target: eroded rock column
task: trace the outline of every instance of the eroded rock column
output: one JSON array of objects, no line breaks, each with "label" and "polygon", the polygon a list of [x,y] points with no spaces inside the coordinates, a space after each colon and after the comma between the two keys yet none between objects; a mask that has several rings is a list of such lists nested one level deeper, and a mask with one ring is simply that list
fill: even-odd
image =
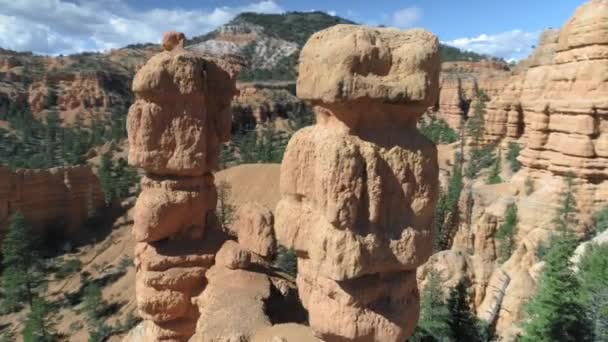
[{"label": "eroded rock column", "polygon": [[313,103],[317,118],[317,124],[297,132],[289,143],[282,165],[280,183],[282,198],[276,210],[276,235],[281,244],[296,251],[298,258],[297,282],[301,299],[310,316],[310,324],[316,335],[325,341],[364,341],[401,342],[411,335],[417,323],[419,312],[419,297],[416,281],[416,270],[432,253],[433,219],[438,189],[437,151],[434,145],[417,131],[416,124],[421,114],[436,102],[438,94],[439,59],[437,38],[430,33],[420,30],[403,31],[346,25],[338,25],[313,35],[302,50],[298,84],[298,97]]},{"label": "eroded rock column", "polygon": [[217,197],[212,171],[216,169],[220,144],[230,137],[230,101],[236,91],[234,75],[220,62],[186,51],[183,47],[184,35],[179,33],[167,33],[163,40],[164,51],[151,58],[135,77],[132,86],[137,98],[128,113],[129,163],[145,170],[145,176],[142,181],[142,191],[135,206],[133,231],[136,241],[136,287],[137,305],[144,322],[144,341],[185,341],[193,334],[199,313],[192,299],[200,294],[206,286],[205,272],[213,265],[215,255],[224,241],[214,215]]}]

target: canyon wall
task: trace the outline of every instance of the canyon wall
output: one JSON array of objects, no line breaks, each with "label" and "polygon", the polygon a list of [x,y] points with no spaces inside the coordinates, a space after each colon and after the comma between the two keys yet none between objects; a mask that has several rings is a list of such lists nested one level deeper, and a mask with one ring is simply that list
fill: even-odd
[{"label": "canyon wall", "polygon": [[[509,143],[517,143],[524,147],[519,157],[522,167],[517,173],[502,171],[503,184],[487,185],[483,174],[476,179],[467,181],[459,206],[459,223],[451,249],[435,254],[418,273],[419,282],[423,287],[429,271],[434,268],[440,271],[444,284],[454,286],[462,279],[470,280],[471,303],[478,316],[492,324],[503,341],[516,340],[525,314],[525,304],[534,295],[543,263],[538,251],[549,242],[556,230],[554,221],[565,192],[571,192],[576,198],[579,224],[570,228],[582,238],[592,235],[592,214],[608,205],[608,167],[604,141],[608,133],[608,85],[604,76],[608,67],[608,0],[592,0],[581,6],[562,29],[545,31],[535,52],[527,59],[519,64],[501,92],[488,103],[485,119],[485,142],[497,143],[504,151]],[[513,251],[503,259],[500,252],[505,240],[497,238],[510,204],[517,207],[517,225]],[[572,187],[568,185],[568,174],[572,177]]]},{"label": "canyon wall", "polygon": [[473,101],[477,98],[480,91],[482,91],[491,98],[499,94],[510,75],[509,69],[506,63],[497,61],[486,60],[478,62],[444,62],[441,67],[440,88],[439,100],[434,109],[440,118],[444,119],[452,128],[457,130],[461,127],[461,122],[467,118]]},{"label": "canyon wall", "polygon": [[418,132],[416,124],[423,112],[435,103],[438,95],[439,45],[435,36],[423,30],[400,31],[392,29],[377,29],[347,25],[338,25],[314,34],[302,50],[297,90],[299,98],[311,102],[317,117],[317,124],[298,131],[289,142],[281,168],[280,187],[282,198],[276,209],[276,232],[278,241],[284,246],[294,249],[298,258],[297,283],[303,305],[308,309],[310,326],[317,336],[326,341],[404,341],[414,332],[419,312],[419,297],[416,281],[416,268],[427,260],[432,251],[433,221],[438,189],[437,152],[435,146]]},{"label": "canyon wall", "polygon": [[81,166],[40,170],[27,170],[19,169],[13,172],[7,168],[0,166],[0,227],[6,229],[10,216],[17,211],[21,212],[32,226],[36,229],[41,230],[50,226],[61,229],[63,233],[71,233],[78,229],[87,219],[92,211],[104,206],[104,195],[97,177],[88,166]]}]

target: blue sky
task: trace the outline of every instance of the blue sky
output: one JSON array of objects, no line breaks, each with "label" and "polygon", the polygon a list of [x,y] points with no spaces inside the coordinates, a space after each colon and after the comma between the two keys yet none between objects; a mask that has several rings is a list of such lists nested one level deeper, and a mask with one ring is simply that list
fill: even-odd
[{"label": "blue sky", "polygon": [[287,11],[321,10],[365,24],[394,26],[402,28],[423,27],[437,34],[443,42],[474,51],[496,55],[508,59],[519,59],[525,57],[536,43],[540,32],[549,27],[559,28],[571,17],[577,7],[586,2],[582,0],[514,0],[508,1],[454,0],[399,1],[393,0],[340,1],[314,0],[187,0],[183,1],[149,0],[0,0],[0,47],[49,54],[69,53],[91,50],[101,51],[137,42],[158,41],[164,30],[178,29],[191,36],[204,33],[228,21],[240,12],[249,11],[276,13]]}]

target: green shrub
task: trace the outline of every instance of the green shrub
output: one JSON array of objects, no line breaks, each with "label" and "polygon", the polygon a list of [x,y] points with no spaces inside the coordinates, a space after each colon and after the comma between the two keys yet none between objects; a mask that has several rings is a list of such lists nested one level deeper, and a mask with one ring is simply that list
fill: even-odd
[{"label": "green shrub", "polygon": [[419,126],[420,132],[436,144],[449,144],[458,141],[459,137],[457,132],[450,127],[444,120],[436,118],[436,117],[432,115],[428,123],[423,117],[420,121]]},{"label": "green shrub", "polygon": [[528,176],[525,181],[524,188],[525,186],[525,194],[528,196],[532,194],[535,190],[535,186],[534,181],[531,177]]},{"label": "green shrub", "polygon": [[291,249],[287,249],[283,246],[279,246],[279,247],[275,264],[279,269],[288,274],[294,277],[298,276],[297,275],[297,257],[295,251]]},{"label": "green shrub", "polygon": [[608,206],[597,213],[594,217],[596,231],[598,234],[603,232],[607,230],[608,228]]},{"label": "green shrub", "polygon": [[517,233],[517,225],[518,221],[517,214],[517,207],[514,202],[507,207],[505,215],[505,220],[504,224],[500,227],[496,234],[496,238],[499,242],[498,259],[500,263],[504,262],[509,259],[513,252],[515,248],[515,237]]},{"label": "green shrub", "polygon": [[133,266],[133,260],[129,257],[126,255],[122,257],[117,267],[117,271],[120,273],[126,273],[128,268],[132,266]]},{"label": "green shrub", "polygon": [[496,156],[494,151],[495,147],[494,145],[490,145],[480,148],[476,145],[471,149],[469,162],[465,171],[465,176],[470,179],[474,179],[478,174],[481,170],[489,167],[493,165],[496,161]]},{"label": "green shrub", "polygon": [[595,341],[608,341],[608,244],[598,245],[593,244],[587,247],[578,265],[578,275],[579,281],[582,287],[582,295],[585,309],[593,330]]},{"label": "green shrub", "polygon": [[449,181],[448,188],[446,193],[441,193],[437,205],[435,216],[435,236],[434,247],[436,252],[449,249],[454,231],[458,221],[459,211],[458,205],[462,191],[464,187],[464,183],[462,171],[462,157],[458,154],[455,155],[455,163],[452,170],[452,176]]},{"label": "green shrub", "polygon": [[503,181],[500,175],[501,171],[502,171],[501,158],[500,153],[495,159],[490,170],[490,172],[486,181],[487,184],[498,184],[503,182]]},{"label": "green shrub", "polygon": [[507,158],[509,160],[511,171],[515,172],[519,171],[521,168],[521,164],[518,159],[517,159],[522,149],[521,145],[517,144],[518,143],[510,142],[509,145],[508,149]]},{"label": "green shrub", "polygon": [[69,259],[71,260],[64,261],[60,266],[55,274],[56,279],[64,279],[70,275],[74,273],[79,272],[82,268],[82,263],[80,260],[76,259]]}]

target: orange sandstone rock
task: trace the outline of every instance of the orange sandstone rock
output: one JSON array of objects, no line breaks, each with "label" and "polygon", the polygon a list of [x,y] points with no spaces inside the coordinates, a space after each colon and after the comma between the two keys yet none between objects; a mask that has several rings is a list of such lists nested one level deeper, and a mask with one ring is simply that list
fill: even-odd
[{"label": "orange sandstone rock", "polygon": [[432,250],[432,224],[438,189],[437,153],[435,147],[417,131],[416,124],[421,114],[436,101],[438,92],[439,58],[437,37],[422,30],[403,31],[346,25],[338,25],[314,34],[302,50],[298,84],[298,96],[311,102],[317,115],[317,124],[297,132],[288,145],[281,169],[280,185],[282,197],[276,209],[276,235],[280,244],[296,250],[299,268],[297,281],[302,301],[310,314],[310,323],[315,335],[325,341],[403,341],[412,333],[418,318],[418,296],[414,272],[417,266],[425,262]]},{"label": "orange sandstone rock", "polygon": [[212,172],[216,168],[220,144],[230,137],[230,101],[236,91],[234,70],[222,69],[223,61],[215,61],[182,49],[185,36],[180,33],[170,32],[163,39],[164,51],[151,58],[136,74],[133,84],[136,100],[129,110],[128,122],[129,144],[129,164],[142,168],[147,173],[142,182],[142,190],[135,207],[133,232],[138,243],[135,254],[137,307],[145,321],[141,326],[141,332],[134,332],[133,338],[144,336],[144,340],[186,341],[194,334],[199,311],[193,300],[203,292],[208,282],[206,275],[226,237],[221,231],[214,214],[217,198]]}]

